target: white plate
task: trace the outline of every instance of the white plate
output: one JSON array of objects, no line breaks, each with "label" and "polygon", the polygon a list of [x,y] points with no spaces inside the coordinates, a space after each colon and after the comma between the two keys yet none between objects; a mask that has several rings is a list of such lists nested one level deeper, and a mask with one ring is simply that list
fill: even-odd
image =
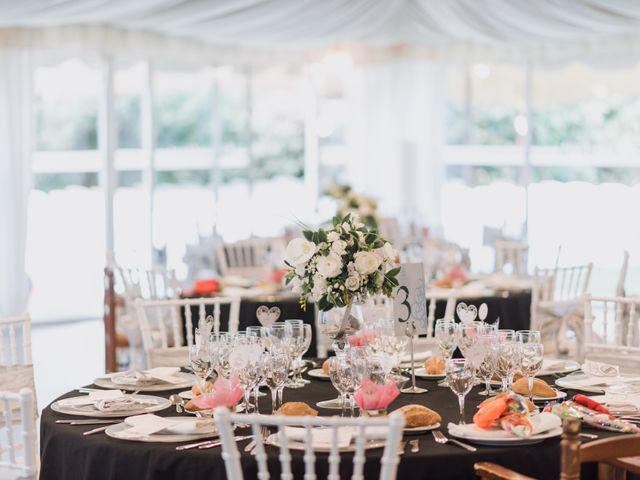
[{"label": "white plate", "polygon": [[565,388],[581,391],[589,393],[604,393],[606,387],[602,386],[582,386],[574,382],[587,378],[587,375],[583,373],[575,373],[565,377],[556,379],[555,384],[560,387]]},{"label": "white plate", "polygon": [[[370,449],[385,448],[385,440],[369,440],[365,442],[365,449]],[[304,442],[289,440],[287,443],[288,448],[292,450],[297,450],[304,451],[306,448]],[[276,447],[280,447],[279,436],[274,434],[268,437],[265,441],[266,444]],[[341,452],[354,452],[356,447],[355,444],[351,444],[346,447],[337,449]],[[329,453],[332,447],[328,446],[326,447],[316,447],[312,450],[316,452],[324,452]]]},{"label": "white plate", "polygon": [[[60,400],[51,404],[51,409],[56,412],[70,415],[81,416],[86,416],[98,418],[125,417],[160,411],[169,407],[173,404],[168,399],[156,396],[142,395],[130,395],[131,397],[142,400],[155,400],[157,404],[142,408],[133,410],[105,412],[100,411],[93,405],[74,406],[60,405]],[[82,397],[73,397],[75,398],[83,398]]]},{"label": "white plate", "polygon": [[[538,374],[538,376],[552,375],[557,374],[564,374],[573,372],[579,370],[581,367],[579,363],[573,360],[551,359],[545,359],[543,362],[543,366],[542,370]],[[545,363],[548,362],[548,364],[545,369]]]},{"label": "white plate", "polygon": [[558,437],[562,435],[562,428],[560,427],[555,429],[535,435],[528,438],[520,438],[515,436],[511,437],[506,437],[493,439],[482,436],[483,437],[476,437],[472,435],[456,435],[449,431],[450,436],[469,441],[482,445],[495,446],[514,446],[529,445],[539,443],[549,438]]},{"label": "white plate", "polygon": [[124,385],[114,384],[109,377],[99,377],[94,380],[94,384],[100,387],[108,389],[116,389],[133,391],[152,392],[159,392],[187,388],[197,381],[195,375],[183,372],[179,372],[175,374],[175,376],[184,378],[183,382],[175,384],[162,382],[160,383],[146,386]]},{"label": "white plate", "polygon": [[436,380],[440,379],[445,378],[446,375],[444,373],[440,374],[430,374],[426,373],[425,369],[421,367],[422,368],[416,368],[415,371],[416,377],[423,379]]},{"label": "white plate", "polygon": [[[112,425],[107,428],[105,432],[110,437],[123,440],[143,442],[147,442],[172,443],[192,441],[207,438],[214,438],[218,436],[218,432],[216,431],[198,434],[185,434],[187,435],[177,434],[159,433],[133,439],[131,438],[123,438],[120,433],[132,427],[123,422],[118,424]],[[184,419],[184,417],[166,417],[172,419]]]},{"label": "white plate", "polygon": [[330,380],[330,376],[327,374],[321,369],[313,369],[306,372],[308,376],[319,379],[324,380]]},{"label": "white plate", "polygon": [[563,391],[557,390],[559,389],[554,389],[554,390],[556,394],[554,397],[541,397],[533,396],[532,399],[535,402],[547,402],[564,399],[566,396],[567,398],[567,393]]},{"label": "white plate", "polygon": [[409,434],[417,433],[421,433],[439,428],[441,424],[440,423],[436,423],[436,424],[428,426],[415,427],[411,428],[405,428],[403,429],[404,433]]}]

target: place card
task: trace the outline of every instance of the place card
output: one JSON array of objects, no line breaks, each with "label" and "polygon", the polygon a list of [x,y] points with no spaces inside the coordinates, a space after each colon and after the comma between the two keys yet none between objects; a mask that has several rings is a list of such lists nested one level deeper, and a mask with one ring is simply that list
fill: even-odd
[{"label": "place card", "polygon": [[427,333],[427,319],[426,286],[424,274],[424,267],[422,263],[402,263],[400,272],[397,277],[399,285],[395,290],[393,309],[397,335],[405,335],[407,332],[407,324],[412,322],[416,330],[416,334],[422,334]]}]

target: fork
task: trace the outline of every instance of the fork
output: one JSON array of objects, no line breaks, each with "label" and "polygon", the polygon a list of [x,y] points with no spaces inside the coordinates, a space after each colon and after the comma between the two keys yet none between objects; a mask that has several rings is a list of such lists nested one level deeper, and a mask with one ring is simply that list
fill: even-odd
[{"label": "fork", "polygon": [[447,437],[439,430],[433,430],[432,434],[435,441],[440,444],[446,444],[450,442],[455,444],[467,450],[472,452],[476,452],[477,448],[472,446]]},{"label": "fork", "polygon": [[[270,435],[269,429],[265,426],[262,426],[260,436],[261,434],[261,441],[264,445],[265,444],[267,439]],[[251,455],[255,455],[257,447],[257,443],[253,445],[253,447],[250,452]]]}]

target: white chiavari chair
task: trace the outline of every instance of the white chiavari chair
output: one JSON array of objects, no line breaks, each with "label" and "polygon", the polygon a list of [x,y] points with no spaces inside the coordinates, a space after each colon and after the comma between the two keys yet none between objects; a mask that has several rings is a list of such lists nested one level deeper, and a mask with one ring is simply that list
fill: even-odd
[{"label": "white chiavari chair", "polygon": [[270,266],[270,257],[275,253],[279,254],[279,241],[272,239],[253,238],[232,243],[226,243],[218,242],[216,249],[216,256],[220,272],[224,276],[238,276],[253,279],[259,278],[268,273]]},{"label": "white chiavari chair", "polygon": [[625,288],[626,278],[628,270],[629,259],[629,255],[628,251],[624,251],[623,258],[623,262],[619,273],[618,280],[616,287],[615,295],[618,297],[626,297],[626,292]]},{"label": "white chiavari chair", "polygon": [[0,388],[5,391],[19,392],[23,388],[28,388],[35,392],[34,377],[31,349],[31,320],[28,313],[14,317],[0,319]]},{"label": "white chiavari chair", "polygon": [[23,388],[18,392],[0,391],[0,479],[36,479],[38,466],[37,457],[36,409],[33,391],[28,388]]},{"label": "white chiavari chair", "polygon": [[217,408],[214,413],[222,442],[222,456],[225,462],[226,473],[229,480],[244,480],[240,456],[234,437],[233,428],[234,423],[250,424],[256,443],[256,453],[255,458],[258,469],[257,479],[266,480],[271,478],[268,467],[261,427],[275,428],[275,435],[279,442],[280,478],[284,480],[293,480],[293,476],[290,451],[287,444],[286,427],[305,427],[304,441],[299,441],[304,444],[304,480],[316,480],[316,457],[312,442],[312,428],[326,428],[332,431],[334,440],[328,456],[328,480],[340,480],[340,453],[337,443],[338,428],[354,428],[355,448],[353,454],[353,472],[351,478],[355,480],[364,480],[364,474],[366,431],[372,428],[388,428],[388,432],[385,436],[385,445],[380,461],[379,480],[392,480],[396,478],[396,473],[399,462],[399,446],[405,421],[403,415],[397,412],[383,418],[360,417],[356,418],[324,417],[298,417],[255,415],[241,415],[231,414],[227,408]]},{"label": "white chiavari chair", "polygon": [[589,360],[608,361],[616,364],[624,369],[637,371],[640,366],[640,298],[594,296],[586,295],[584,306],[585,339],[584,350],[584,357]]},{"label": "white chiavari chair", "polygon": [[457,289],[450,289],[445,291],[435,290],[427,290],[426,295],[428,305],[427,310],[427,337],[432,338],[434,334],[434,329],[436,318],[436,307],[438,301],[446,301],[445,312],[443,318],[446,320],[454,320],[455,309],[457,301]]},{"label": "white chiavari chair", "polygon": [[514,276],[526,276],[528,273],[528,245],[520,241],[497,239],[495,242],[495,273],[508,273]]},{"label": "white chiavari chair", "polygon": [[[220,328],[221,305],[229,305],[230,311],[228,329],[229,333],[234,334],[238,331],[240,306],[240,297],[216,297],[212,298],[154,300],[146,300],[138,299],[135,304],[144,350],[146,354],[148,367],[169,366],[182,366],[188,363],[188,347],[194,343],[193,329],[207,316],[206,307],[213,307],[213,332],[219,332]],[[191,307],[197,306],[197,319],[194,320]],[[182,333],[186,331],[186,340]]]},{"label": "white chiavari chair", "polygon": [[532,282],[531,325],[532,329],[540,330],[545,338],[553,337],[556,353],[567,353],[566,336],[567,329],[571,329],[576,337],[576,347],[579,356],[583,343],[584,323],[584,296],[587,291],[593,266],[593,263],[564,267],[544,268],[535,268]]}]

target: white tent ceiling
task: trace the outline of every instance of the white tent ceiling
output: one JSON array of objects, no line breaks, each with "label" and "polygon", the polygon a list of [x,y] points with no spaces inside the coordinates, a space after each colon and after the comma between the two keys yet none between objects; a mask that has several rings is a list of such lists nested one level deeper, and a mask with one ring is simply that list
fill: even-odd
[{"label": "white tent ceiling", "polygon": [[19,0],[0,0],[0,27],[46,27],[90,24],[183,37],[216,46],[248,47],[254,49],[279,49],[322,48],[341,43],[361,43],[387,46],[401,44],[435,48],[443,48],[466,44],[533,48],[552,43],[565,45],[569,42],[591,42],[606,38],[634,39],[640,30],[640,1],[632,0]]}]

